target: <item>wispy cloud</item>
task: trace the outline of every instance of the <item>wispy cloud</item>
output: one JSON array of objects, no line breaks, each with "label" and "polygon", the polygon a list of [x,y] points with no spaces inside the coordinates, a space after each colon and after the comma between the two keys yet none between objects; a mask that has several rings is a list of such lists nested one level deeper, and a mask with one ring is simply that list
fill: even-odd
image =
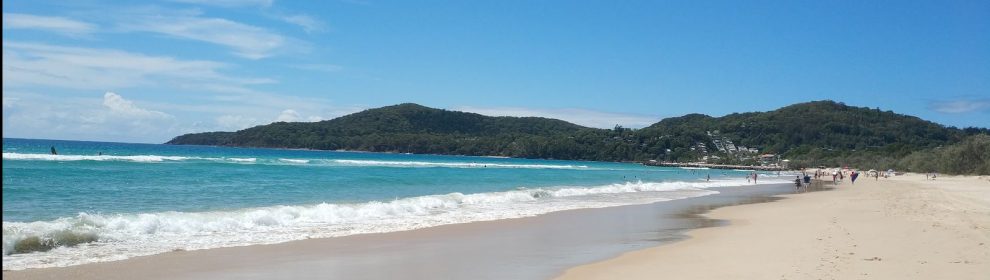
[{"label": "wispy cloud", "polygon": [[96,25],[89,23],[63,17],[45,16],[32,15],[28,14],[10,13],[3,13],[2,18],[2,26],[4,30],[11,29],[30,29],[47,31],[72,36],[77,36],[89,34],[97,30]]},{"label": "wispy cloud", "polygon": [[321,21],[313,17],[307,15],[299,14],[283,16],[278,17],[283,21],[302,27],[305,32],[310,33],[322,31],[326,30],[326,25]]},{"label": "wispy cloud", "polygon": [[937,112],[951,114],[957,114],[984,111],[990,111],[990,98],[982,98],[978,99],[966,99],[946,101],[934,101],[929,104],[929,108]]},{"label": "wispy cloud", "polygon": [[[364,109],[355,107],[343,107],[324,100],[304,99],[282,96],[262,95],[254,97],[233,99],[224,102],[200,100],[191,104],[167,103],[134,100],[114,92],[105,92],[100,99],[93,91],[85,91],[68,96],[57,97],[46,94],[4,90],[3,97],[3,132],[5,136],[16,137],[59,139],[99,140],[160,143],[184,133],[211,131],[233,131],[279,121],[297,122],[302,121],[312,122],[323,120],[323,116],[337,117]],[[247,102],[247,100],[261,99],[257,102]]]},{"label": "wispy cloud", "polygon": [[200,60],[183,60],[170,57],[152,56],[109,49],[69,47],[35,43],[9,42],[3,41],[3,88],[29,86],[37,86],[100,90],[148,85],[158,86],[167,85],[177,85],[209,90],[209,86],[220,85],[233,89],[246,89],[247,85],[274,83],[274,80],[265,78],[240,78],[222,74],[220,70],[229,66],[219,62]]},{"label": "wispy cloud", "polygon": [[658,117],[647,116],[643,115],[624,114],[596,111],[592,110],[571,108],[561,109],[541,109],[510,107],[479,107],[463,106],[454,108],[454,110],[478,113],[483,115],[496,116],[537,117],[542,117],[559,119],[584,126],[602,128],[613,128],[616,124],[628,127],[639,128],[648,126],[658,121]]},{"label": "wispy cloud", "polygon": [[277,12],[279,9],[273,8],[274,0],[172,0],[175,2],[227,8],[260,8],[266,16],[286,22],[303,28],[304,32],[311,33],[325,30],[326,26],[324,22],[314,17],[303,14],[288,14]]},{"label": "wispy cloud", "polygon": [[163,34],[178,38],[205,42],[225,46],[233,49],[235,55],[250,59],[259,59],[272,56],[276,52],[285,50],[287,42],[291,39],[266,29],[221,18],[214,18],[178,13],[169,15],[165,14],[147,14],[130,17],[119,23],[120,30],[129,31],[139,31]]},{"label": "wispy cloud", "polygon": [[222,7],[271,7],[275,0],[173,0],[174,2],[206,5]]}]

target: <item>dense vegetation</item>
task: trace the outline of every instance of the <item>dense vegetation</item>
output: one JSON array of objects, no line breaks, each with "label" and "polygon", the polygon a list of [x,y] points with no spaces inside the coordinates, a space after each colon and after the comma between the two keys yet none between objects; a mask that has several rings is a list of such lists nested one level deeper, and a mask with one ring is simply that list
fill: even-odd
[{"label": "dense vegetation", "polygon": [[[761,153],[775,153],[792,160],[796,166],[838,165],[867,166],[880,169],[890,167],[921,168],[938,168],[908,163],[927,157],[938,158],[949,167],[950,158],[962,151],[987,142],[972,136],[989,133],[986,128],[957,129],[889,111],[851,106],[831,101],[819,101],[792,105],[769,112],[738,113],[716,118],[699,114],[665,119],[646,128],[635,130],[618,127],[611,129],[587,128],[559,120],[533,117],[490,117],[477,114],[436,109],[413,104],[403,104],[368,110],[331,120],[312,123],[292,123],[280,122],[250,128],[235,132],[214,132],[187,134],[172,139],[168,144],[180,144],[345,150],[388,152],[500,156],[534,158],[618,161],[696,161],[707,155],[717,156],[720,163],[755,164],[755,157],[741,153],[727,154],[716,149],[712,139],[730,140],[738,145],[759,149]],[[946,173],[969,172],[966,166],[940,171]],[[714,137],[708,133],[717,131]]]},{"label": "dense vegetation", "polygon": [[917,151],[901,159],[894,165],[900,169],[917,172],[936,172],[954,174],[990,174],[990,137],[986,134],[980,134],[969,137],[960,143],[944,147],[919,151]]}]

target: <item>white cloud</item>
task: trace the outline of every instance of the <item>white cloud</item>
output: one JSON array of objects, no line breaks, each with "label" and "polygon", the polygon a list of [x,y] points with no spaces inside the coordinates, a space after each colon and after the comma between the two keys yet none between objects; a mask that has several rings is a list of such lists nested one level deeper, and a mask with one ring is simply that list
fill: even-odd
[{"label": "white cloud", "polygon": [[282,111],[274,121],[275,122],[317,122],[323,120],[322,116],[312,115],[304,118],[300,113],[295,110],[291,109],[287,109]]},{"label": "white cloud", "polygon": [[283,16],[279,18],[286,22],[302,27],[305,32],[309,33],[321,31],[325,30],[325,24],[321,21],[317,19],[307,15],[298,14],[296,15]]},{"label": "white cloud", "polygon": [[300,121],[301,117],[297,111],[291,109],[287,109],[283,111],[282,111],[279,115],[275,120],[275,122],[295,122]]},{"label": "white cloud", "polygon": [[175,2],[206,5],[224,7],[269,7],[273,5],[274,0],[172,0]]},{"label": "white cloud", "polygon": [[558,119],[584,126],[600,128],[612,128],[617,124],[626,127],[639,128],[648,126],[660,120],[661,118],[642,115],[622,114],[570,108],[564,109],[539,109],[512,107],[481,107],[462,106],[453,109],[459,111],[472,112],[484,115],[495,116],[536,117],[541,117]]},{"label": "white cloud", "polygon": [[256,118],[239,115],[222,115],[215,120],[218,125],[218,130],[223,131],[235,131],[263,124],[260,120]]},{"label": "white cloud", "polygon": [[137,106],[131,101],[125,99],[119,95],[113,92],[107,92],[104,94],[103,105],[108,108],[109,108],[111,112],[125,117],[134,118],[152,118],[161,119],[172,118],[172,116],[162,112],[144,109]]},{"label": "white cloud", "polygon": [[3,41],[3,65],[2,76],[4,88],[30,86],[37,86],[97,90],[112,88],[116,89],[140,86],[159,86],[170,85],[209,90],[219,85],[229,90],[247,90],[245,86],[276,82],[272,79],[258,78],[238,78],[222,74],[218,71],[229,66],[215,61],[193,60],[183,60],[161,56],[152,56],[109,49],[101,49],[57,46],[53,45]]},{"label": "white cloud", "polygon": [[276,52],[286,48],[287,43],[290,39],[266,29],[229,20],[221,18],[208,18],[188,13],[156,14],[151,13],[127,17],[120,23],[120,29],[124,31],[136,31],[158,33],[184,39],[200,41],[221,45],[234,49],[234,54],[243,57],[251,59],[259,59],[271,56]]},{"label": "white cloud", "polygon": [[42,16],[26,14],[12,13],[3,13],[2,18],[2,23],[3,29],[31,29],[48,31],[65,35],[75,36],[88,34],[97,30],[96,26],[92,24],[63,17]]},{"label": "white cloud", "polygon": [[990,111],[990,99],[975,99],[973,100],[965,100],[943,101],[936,101],[929,104],[930,109],[941,113],[956,114],[980,111]]},{"label": "white cloud", "polygon": [[156,143],[187,131],[176,120],[172,115],[163,112],[140,107],[134,102],[114,93],[105,93],[102,99],[90,97],[84,98],[58,98],[45,94],[29,94],[4,91],[4,100],[17,99],[16,103],[5,105],[3,117],[3,134],[18,137],[53,139],[75,139]]}]

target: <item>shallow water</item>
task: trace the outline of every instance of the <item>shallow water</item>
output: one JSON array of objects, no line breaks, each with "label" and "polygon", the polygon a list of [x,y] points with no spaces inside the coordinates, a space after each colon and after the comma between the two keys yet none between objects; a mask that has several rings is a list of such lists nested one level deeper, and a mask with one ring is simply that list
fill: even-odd
[{"label": "shallow water", "polygon": [[[719,193],[715,188],[745,184],[745,172],[648,167],[636,164],[500,158],[317,151],[15,139],[3,139],[3,215],[4,269],[58,266],[122,259],[176,250],[191,250],[256,244],[269,244],[301,239],[408,230],[447,224],[525,217],[563,210],[617,206],[683,199]],[[52,145],[59,151],[55,156],[48,152]],[[701,179],[711,173],[711,183]]]}]

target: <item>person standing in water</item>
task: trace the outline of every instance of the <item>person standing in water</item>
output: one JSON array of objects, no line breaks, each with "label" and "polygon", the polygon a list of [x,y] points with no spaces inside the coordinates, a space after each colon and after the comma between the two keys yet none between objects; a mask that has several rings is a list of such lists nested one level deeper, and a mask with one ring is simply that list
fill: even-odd
[{"label": "person standing in water", "polygon": [[50,151],[51,154],[53,155],[57,155],[56,148],[55,150],[54,146],[51,146]]},{"label": "person standing in water", "polygon": [[710,174],[711,173],[707,174],[706,181],[710,181]]}]

